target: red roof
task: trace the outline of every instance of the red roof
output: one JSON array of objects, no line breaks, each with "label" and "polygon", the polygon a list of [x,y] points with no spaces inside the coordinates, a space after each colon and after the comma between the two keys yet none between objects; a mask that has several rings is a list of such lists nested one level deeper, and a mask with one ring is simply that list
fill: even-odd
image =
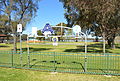
[{"label": "red roof", "polygon": [[8,35],[2,34],[0,34],[0,37],[6,37]]}]

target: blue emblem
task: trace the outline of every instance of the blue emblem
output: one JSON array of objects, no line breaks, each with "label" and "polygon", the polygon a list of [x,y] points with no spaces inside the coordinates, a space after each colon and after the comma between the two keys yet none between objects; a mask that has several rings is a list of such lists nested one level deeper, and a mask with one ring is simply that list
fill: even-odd
[{"label": "blue emblem", "polygon": [[43,29],[42,32],[42,33],[47,32],[51,32],[52,35],[54,33],[54,31],[48,22]]}]

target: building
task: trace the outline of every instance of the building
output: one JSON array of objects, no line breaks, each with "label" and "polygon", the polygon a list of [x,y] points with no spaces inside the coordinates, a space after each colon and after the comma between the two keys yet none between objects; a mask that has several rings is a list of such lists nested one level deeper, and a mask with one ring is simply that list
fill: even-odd
[{"label": "building", "polygon": [[0,34],[0,43],[5,43],[3,42],[7,39],[7,35],[3,34]]}]

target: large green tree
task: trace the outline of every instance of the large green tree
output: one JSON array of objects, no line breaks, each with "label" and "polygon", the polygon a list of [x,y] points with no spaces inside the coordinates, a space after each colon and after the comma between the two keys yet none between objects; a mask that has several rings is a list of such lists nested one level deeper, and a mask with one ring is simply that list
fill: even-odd
[{"label": "large green tree", "polygon": [[100,35],[101,36],[108,41],[108,45],[112,48],[116,47],[115,46],[114,41],[115,38],[117,33],[119,32],[120,28],[120,0],[59,0],[64,4],[64,8],[66,9],[65,17],[67,18],[68,24],[72,25],[77,24],[81,25],[81,27],[83,27],[87,29],[93,29],[94,22],[95,24],[96,22],[99,26],[95,28],[94,27],[94,32],[96,32],[96,35]]},{"label": "large green tree", "polygon": [[36,12],[38,8],[38,2],[41,0],[0,0],[0,15],[6,15],[8,19],[8,29],[12,30],[11,31],[11,34],[13,34],[14,42],[14,48],[13,48],[15,52],[17,48],[16,42],[17,34],[16,29],[18,28],[16,28],[18,23],[22,24],[23,26],[23,31],[25,27],[28,22],[34,17]]}]

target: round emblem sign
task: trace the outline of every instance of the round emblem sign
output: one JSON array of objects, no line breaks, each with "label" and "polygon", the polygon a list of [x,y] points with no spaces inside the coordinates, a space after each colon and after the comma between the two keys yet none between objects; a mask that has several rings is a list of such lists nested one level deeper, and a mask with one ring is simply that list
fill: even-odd
[{"label": "round emblem sign", "polygon": [[58,37],[53,37],[52,40],[53,42],[57,42],[58,41]]},{"label": "round emblem sign", "polygon": [[82,32],[81,31],[81,27],[79,25],[75,25],[73,28],[73,32],[76,33]]}]

